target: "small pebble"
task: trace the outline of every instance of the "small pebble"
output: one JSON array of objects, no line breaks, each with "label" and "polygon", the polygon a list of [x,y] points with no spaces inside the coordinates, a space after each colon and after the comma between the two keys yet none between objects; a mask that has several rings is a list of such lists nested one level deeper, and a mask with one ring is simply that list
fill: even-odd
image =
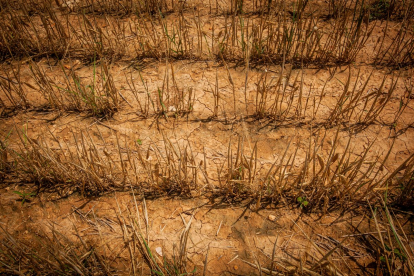
[{"label": "small pebble", "polygon": [[271,221],[275,221],[276,220],[276,216],[272,215],[269,215],[268,219]]}]

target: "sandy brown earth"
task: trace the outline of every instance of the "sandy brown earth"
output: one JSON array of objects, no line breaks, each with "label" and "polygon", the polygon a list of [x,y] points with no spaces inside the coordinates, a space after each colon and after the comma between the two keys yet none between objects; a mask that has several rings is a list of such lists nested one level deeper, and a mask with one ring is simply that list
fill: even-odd
[{"label": "sandy brown earth", "polygon": [[[387,21],[372,19],[365,27],[367,39],[350,63],[338,58],[298,60],[293,55],[287,62],[276,55],[246,63],[243,54],[238,51],[243,43],[234,38],[225,55],[214,55],[214,39],[230,20],[224,1],[212,3],[184,1],[186,6],[175,7],[158,21],[140,18],[123,9],[118,15],[108,8],[98,12],[96,16],[89,11],[81,17],[75,1],[61,1],[59,9],[55,7],[59,20],[65,20],[73,31],[70,36],[49,41],[44,31],[38,34],[43,44],[34,42],[28,56],[2,46],[0,105],[0,136],[2,155],[0,182],[0,204],[1,250],[17,248],[26,256],[38,254],[51,262],[75,248],[83,252],[79,259],[86,262],[93,251],[99,268],[89,275],[151,275],[134,233],[140,233],[157,260],[180,258],[180,249],[185,248],[185,258],[180,260],[187,272],[202,275],[384,275],[384,256],[395,259],[392,265],[396,275],[410,275],[414,245],[412,210],[404,204],[390,205],[388,210],[384,201],[400,197],[400,190],[412,183],[414,144],[414,106],[413,99],[414,75],[412,63],[393,65],[392,52],[383,53],[384,49],[397,49],[393,42],[401,30],[402,20],[396,16]],[[137,27],[146,25],[160,32],[167,25],[172,33],[177,22],[189,25],[185,54],[172,51],[167,59],[161,33],[142,49],[137,40],[145,36]],[[310,1],[305,17],[316,26],[315,31],[329,33],[338,28],[325,1]],[[77,86],[100,93],[117,92],[96,96],[114,105],[100,113],[73,96]],[[22,261],[0,255],[0,275],[34,275],[39,272]],[[32,6],[34,13],[9,6],[1,10],[3,21],[9,15],[31,13],[26,27],[34,38],[32,26],[47,26],[38,7]],[[86,32],[97,33],[95,26],[103,29],[102,48],[77,37]],[[395,250],[384,253],[385,244],[398,249],[393,234],[402,239],[409,261],[405,262]],[[264,19],[247,0],[246,17],[253,26]],[[401,36],[400,44],[412,45],[412,30]],[[61,51],[59,60],[50,52],[50,48]],[[265,17],[274,24],[281,15]],[[50,26],[58,28],[50,13]],[[86,22],[96,22],[93,28],[86,27]],[[24,99],[16,95],[23,90]]]},{"label": "sandy brown earth", "polygon": [[[259,263],[265,268],[269,268],[273,252],[279,261],[274,266],[275,270],[284,267],[289,270],[295,270],[294,265],[283,264],[282,260],[289,259],[293,254],[304,262],[308,259],[320,259],[326,250],[331,250],[341,243],[343,247],[342,252],[332,255],[332,262],[342,262],[349,266],[342,269],[351,269],[359,274],[369,273],[376,268],[371,262],[364,240],[366,236],[376,232],[375,227],[363,224],[364,215],[340,217],[336,214],[330,214],[321,219],[317,216],[303,214],[297,209],[285,208],[281,209],[267,208],[255,212],[248,203],[235,205],[221,204],[218,198],[214,204],[207,199],[180,199],[164,198],[155,200],[146,200],[148,216],[148,229],[143,229],[144,233],[148,230],[148,238],[152,249],[161,248],[161,254],[173,254],[174,247],[179,245],[180,234],[186,224],[192,222],[188,244],[188,266],[191,272],[195,267],[200,275],[204,270],[207,275],[231,274],[240,275],[256,275],[258,270],[254,267]],[[116,274],[123,275],[132,273],[130,264],[127,260],[128,250],[123,232],[118,223],[121,213],[127,212],[127,208],[134,210],[135,204],[131,194],[124,193],[89,200],[76,196],[52,202],[41,197],[22,206],[17,195],[11,195],[9,189],[2,191],[2,223],[17,232],[21,241],[39,247],[35,237],[50,235],[55,231],[64,235],[73,240],[77,239],[75,233],[80,234],[89,246],[93,244],[97,250],[105,252],[110,260],[110,265],[118,269]],[[142,218],[144,212],[143,205],[139,204],[138,208]],[[355,227],[362,233],[349,234]],[[149,273],[144,267],[143,274]]]},{"label": "sandy brown earth", "polygon": [[[195,158],[206,162],[209,183],[217,183],[219,170],[226,161],[229,143],[236,152],[238,137],[243,137],[247,154],[257,145],[258,175],[263,174],[272,163],[283,155],[288,144],[293,143],[292,152],[299,149],[295,159],[296,167],[303,162],[311,135],[315,130],[324,132],[327,141],[321,150],[322,155],[329,155],[330,143],[338,130],[338,126],[328,127],[319,126],[317,121],[307,122],[308,115],[300,121],[290,120],[275,122],[266,118],[259,119],[246,115],[244,100],[245,76],[241,68],[230,69],[235,85],[237,110],[235,119],[232,107],[232,89],[226,76],[226,70],[211,63],[182,61],[173,64],[177,83],[183,87],[191,87],[195,95],[194,112],[183,117],[174,118],[173,112],[166,118],[143,118],[136,107],[136,102],[127,89],[120,91],[124,97],[120,110],[109,120],[97,119],[82,113],[31,110],[16,113],[2,120],[1,131],[7,133],[14,128],[26,128],[28,136],[38,140],[42,135],[55,151],[59,149],[52,136],[74,148],[76,134],[87,133],[100,149],[104,148],[117,159],[117,134],[123,149],[136,146],[135,141],[140,140],[143,147],[163,147],[163,139],[168,139],[178,147],[190,144]],[[149,241],[153,250],[158,247],[172,255],[172,246],[179,243],[180,232],[193,215],[188,246],[188,267],[197,267],[198,272],[203,271],[207,255],[206,275],[213,275],[226,273],[239,275],[256,274],[257,261],[268,270],[276,238],[275,256],[282,259],[294,254],[304,261],[308,258],[320,258],[324,255],[317,250],[328,251],[341,242],[344,246],[341,253],[335,253],[332,259],[349,266],[346,271],[357,271],[361,274],[370,273],[375,270],[366,248],[361,243],[362,233],[375,233],[376,229],[372,223],[360,222],[370,214],[367,210],[343,216],[340,211],[334,211],[319,219],[319,215],[305,214],[296,206],[273,209],[278,205],[266,204],[257,209],[256,204],[237,200],[233,204],[222,198],[204,198],[203,193],[195,191],[190,194],[194,199],[182,199],[177,195],[151,199],[151,193],[147,195]],[[1,194],[1,224],[24,241],[34,242],[37,231],[50,232],[52,227],[75,240],[74,224],[84,239],[101,249],[107,250],[113,266],[119,269],[118,274],[129,274],[131,269],[125,261],[127,253],[118,219],[118,203],[122,212],[126,212],[126,206],[133,207],[133,197],[127,193],[116,194],[112,192],[102,197],[85,198],[78,194],[76,187],[66,186],[56,193],[41,193],[29,203],[22,204],[20,196],[12,191],[36,191],[29,183],[22,183],[18,177],[11,175],[6,177]],[[352,154],[357,156],[375,139],[377,139],[370,151],[371,156],[384,156],[393,142],[394,144],[384,168],[390,172],[397,168],[414,151],[412,102],[407,108],[395,127],[390,127],[394,113],[405,91],[406,83],[411,81],[409,73],[403,70],[394,95],[378,121],[366,126],[353,125],[351,121],[339,126],[339,152],[346,147],[348,139],[352,138]],[[336,101],[335,91],[340,90],[347,77],[347,71],[336,75],[328,84],[318,120],[322,121]],[[305,90],[309,96],[321,94],[321,86],[329,73],[324,70],[306,69],[304,87],[315,86],[311,91]],[[165,64],[150,63],[142,73],[152,91],[163,84]],[[212,98],[209,85],[215,82],[216,72],[222,95],[218,118],[212,119]],[[253,69],[249,74],[248,86],[246,92],[249,103],[254,103],[256,79],[264,72]],[[118,87],[126,87],[122,64],[114,64],[111,69]],[[374,71],[370,86],[376,87],[385,75],[380,71]],[[91,66],[80,66],[77,70],[80,75],[90,76]],[[361,69],[363,78],[374,69],[367,67],[358,67],[351,70]],[[19,140],[19,134],[14,130],[9,137],[10,141]],[[22,70],[22,78],[30,82],[29,74]],[[254,112],[253,104],[249,104],[247,114]],[[33,102],[42,98],[33,93]],[[209,185],[204,181],[199,187]]]}]

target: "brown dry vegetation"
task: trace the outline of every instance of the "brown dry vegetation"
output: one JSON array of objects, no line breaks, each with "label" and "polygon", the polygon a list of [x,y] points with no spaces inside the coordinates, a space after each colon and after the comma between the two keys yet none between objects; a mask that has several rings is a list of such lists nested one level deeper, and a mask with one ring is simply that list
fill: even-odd
[{"label": "brown dry vegetation", "polygon": [[297,0],[214,0],[208,1],[186,0],[56,0],[0,1],[0,275],[263,275],[414,275],[414,235],[413,231],[414,183],[414,0],[339,0],[319,1]]}]

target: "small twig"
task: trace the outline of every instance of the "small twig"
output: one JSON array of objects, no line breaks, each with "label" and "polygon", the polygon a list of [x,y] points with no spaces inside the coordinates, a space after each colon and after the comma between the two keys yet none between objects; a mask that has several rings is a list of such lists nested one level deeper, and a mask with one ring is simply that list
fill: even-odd
[{"label": "small twig", "polygon": [[226,264],[229,264],[234,261],[234,260],[238,258],[238,255],[237,255]]},{"label": "small twig", "polygon": [[118,93],[125,102],[127,102],[130,107],[133,108],[133,107],[126,98],[122,95],[120,91],[118,91]]},{"label": "small twig", "polygon": [[106,127],[110,129],[118,132],[118,130],[101,122],[98,120],[96,122],[101,125]]},{"label": "small twig", "polygon": [[[364,233],[354,234],[340,236],[343,237],[341,238],[348,237],[362,236],[367,235],[378,234],[378,232],[366,232],[368,233]],[[388,231],[386,231],[381,231],[381,233],[384,233]]]},{"label": "small twig", "polygon": [[217,237],[219,233],[219,232],[221,228],[221,226],[223,221],[221,221],[217,231],[216,234]]}]

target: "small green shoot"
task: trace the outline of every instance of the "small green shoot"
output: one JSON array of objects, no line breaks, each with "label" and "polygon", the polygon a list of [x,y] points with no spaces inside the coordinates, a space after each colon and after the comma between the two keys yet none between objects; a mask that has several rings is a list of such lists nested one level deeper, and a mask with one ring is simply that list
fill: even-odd
[{"label": "small green shoot", "polygon": [[20,196],[22,201],[22,206],[26,201],[31,200],[29,199],[33,197],[37,194],[36,193],[30,192],[29,193],[17,191],[14,191],[12,192]]},{"label": "small green shoot", "polygon": [[306,197],[298,197],[297,200],[300,205],[298,206],[303,209],[303,208],[307,208],[306,207],[309,203],[306,199]]}]

